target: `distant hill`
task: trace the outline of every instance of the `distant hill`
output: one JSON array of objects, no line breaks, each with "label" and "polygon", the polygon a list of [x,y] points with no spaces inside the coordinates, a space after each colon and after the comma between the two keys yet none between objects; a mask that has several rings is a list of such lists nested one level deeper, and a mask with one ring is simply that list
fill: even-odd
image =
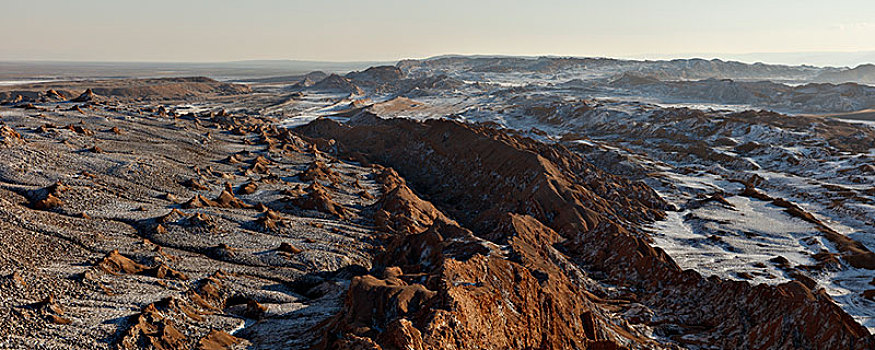
[{"label": "distant hill", "polygon": [[734,61],[726,61],[718,59],[682,59],[647,61],[604,58],[553,57],[481,57],[445,56],[421,60],[403,60],[398,63],[398,67],[408,73],[427,72],[441,72],[449,74],[464,72],[479,74],[484,73],[488,74],[513,72],[551,75],[586,70],[595,75],[605,74],[605,78],[620,72],[638,72],[663,80],[685,80],[716,79],[803,81],[809,81],[822,73],[837,70],[836,68],[824,68],[809,66],[774,65],[759,63],[750,64]]},{"label": "distant hill", "polygon": [[[747,105],[778,110],[811,113],[846,112],[856,111],[875,107],[875,87],[853,83],[811,83],[800,85],[789,85],[767,81],[736,81],[729,79],[708,79],[692,81],[662,81],[655,78],[634,73],[625,73],[609,83],[605,87],[625,89],[636,95],[656,97],[666,101],[677,102],[696,102]],[[569,82],[560,86],[567,88],[581,86],[581,82]]]},{"label": "distant hill", "polygon": [[811,52],[762,52],[744,53],[740,54],[736,53],[694,53],[672,54],[656,54],[640,55],[633,58],[640,59],[671,59],[689,57],[716,58],[750,63],[761,62],[767,64],[798,65],[807,65],[823,67],[854,67],[861,64],[865,64],[875,62],[875,51],[834,52],[826,51],[820,52],[815,51]]},{"label": "distant hill", "polygon": [[819,82],[838,83],[853,82],[867,84],[875,84],[875,65],[871,64],[863,64],[851,69],[832,72],[825,72],[819,75],[815,80]]}]

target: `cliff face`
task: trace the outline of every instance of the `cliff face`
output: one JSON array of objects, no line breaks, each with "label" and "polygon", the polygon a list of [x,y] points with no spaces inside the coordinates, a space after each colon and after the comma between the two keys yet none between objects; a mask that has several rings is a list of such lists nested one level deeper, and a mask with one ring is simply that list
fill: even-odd
[{"label": "cliff face", "polygon": [[652,343],[621,320],[612,316],[602,307],[586,297],[588,293],[582,286],[585,276],[552,245],[562,239],[560,235],[531,216],[504,213],[486,235],[495,242],[478,236],[447,217],[428,202],[416,196],[395,173],[387,169],[384,177],[385,195],[379,204],[381,218],[378,222],[392,223],[383,227],[388,234],[383,253],[376,258],[373,274],[353,278],[346,296],[343,311],[322,325],[322,341],[315,347],[322,349],[349,348],[423,349],[534,348],[589,348],[599,346],[610,349],[626,344],[635,346]]},{"label": "cliff face", "polygon": [[668,205],[648,186],[606,174],[566,149],[487,128],[444,121],[382,120],[369,115],[358,115],[346,125],[322,119],[296,130],[309,138],[334,140],[335,153],[393,168],[383,170],[384,195],[374,220],[382,230],[383,245],[370,274],[353,279],[342,311],[319,327],[325,336],[317,348],[429,349],[434,348],[551,348],[652,348],[709,344],[725,348],[872,348],[872,337],[822,293],[814,293],[797,281],[773,287],[704,277],[692,271],[682,271],[663,251],[650,245],[638,224],[662,217]]}]

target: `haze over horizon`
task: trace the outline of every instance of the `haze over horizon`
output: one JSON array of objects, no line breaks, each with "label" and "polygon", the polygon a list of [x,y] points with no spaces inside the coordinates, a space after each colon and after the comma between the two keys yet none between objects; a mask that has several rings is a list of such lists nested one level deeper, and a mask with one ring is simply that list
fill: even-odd
[{"label": "haze over horizon", "polygon": [[38,3],[4,1],[5,12],[0,13],[0,31],[17,34],[6,38],[0,60],[183,62],[221,62],[247,60],[280,59],[324,61],[394,61],[406,58],[422,58],[448,54],[541,55],[634,58],[716,57],[751,62],[846,66],[875,61],[875,21],[870,20],[875,3],[859,0],[832,2],[779,0],[767,2],[741,1],[731,3],[676,0],[657,3],[634,0],[596,3],[557,1],[536,4],[523,1],[502,1],[419,3],[385,0],[366,2],[341,1],[323,2],[261,0],[243,3],[227,1],[158,1],[135,3],[94,0],[74,2],[51,0]]}]

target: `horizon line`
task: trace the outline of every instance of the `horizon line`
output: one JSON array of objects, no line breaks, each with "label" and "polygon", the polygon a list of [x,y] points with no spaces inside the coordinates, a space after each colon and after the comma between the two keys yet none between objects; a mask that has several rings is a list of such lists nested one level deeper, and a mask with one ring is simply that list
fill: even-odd
[{"label": "horizon line", "polygon": [[[397,63],[406,60],[424,60],[451,57],[478,57],[487,58],[494,57],[517,58],[553,58],[610,59],[640,61],[666,61],[682,59],[720,60],[727,62],[737,62],[751,64],[761,64],[785,66],[805,66],[841,68],[849,65],[822,65],[806,63],[771,63],[761,59],[749,60],[725,57],[729,56],[784,55],[823,55],[836,54],[841,55],[864,54],[875,54],[875,50],[864,50],[862,51],[808,51],[721,53],[647,53],[611,56],[607,55],[568,55],[547,53],[543,54],[521,54],[451,53],[440,54],[421,57],[404,57],[393,59],[330,60],[287,58],[246,59],[207,61],[185,60],[95,60],[73,59],[8,59],[0,58],[0,63],[44,63],[67,64],[233,64],[238,63],[271,62],[276,63],[280,62],[349,65]],[[875,62],[855,64],[857,66],[875,63]]]}]

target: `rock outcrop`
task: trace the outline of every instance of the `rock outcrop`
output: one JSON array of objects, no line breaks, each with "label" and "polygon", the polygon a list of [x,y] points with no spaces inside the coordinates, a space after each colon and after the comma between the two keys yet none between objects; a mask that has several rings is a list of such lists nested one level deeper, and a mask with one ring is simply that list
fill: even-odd
[{"label": "rock outcrop", "polygon": [[97,263],[96,267],[104,272],[112,274],[137,274],[165,279],[188,280],[187,276],[181,272],[175,270],[162,263],[157,264],[156,266],[150,267],[140,264],[122,255],[115,249]]},{"label": "rock outcrop", "polygon": [[351,80],[345,77],[336,74],[332,74],[307,88],[313,90],[330,92],[351,94],[354,95],[360,95],[365,92]]},{"label": "rock outcrop", "polygon": [[98,96],[93,92],[91,88],[89,88],[86,90],[81,94],[75,98],[70,100],[72,102],[82,103],[93,102],[98,99]]},{"label": "rock outcrop", "polygon": [[333,215],[342,218],[349,216],[349,210],[334,200],[326,188],[321,185],[317,182],[314,182],[306,188],[306,193],[303,197],[291,199],[291,203],[303,209],[314,210]]}]

